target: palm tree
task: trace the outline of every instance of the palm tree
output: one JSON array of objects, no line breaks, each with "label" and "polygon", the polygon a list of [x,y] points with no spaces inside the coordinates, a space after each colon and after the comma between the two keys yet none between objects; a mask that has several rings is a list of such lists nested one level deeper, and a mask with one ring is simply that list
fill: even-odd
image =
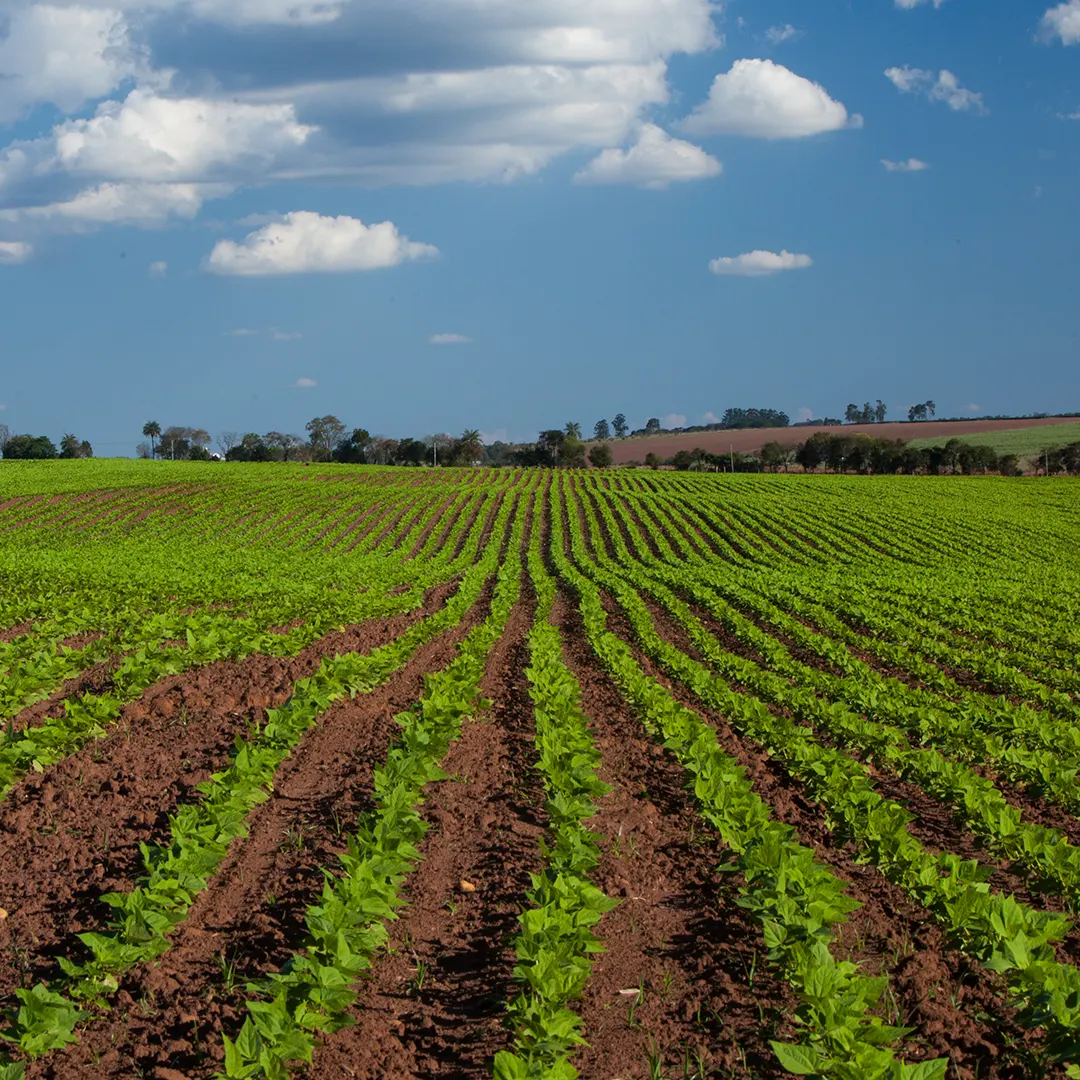
[{"label": "palm tree", "polygon": [[565,434],[568,438],[580,440],[581,438],[581,425],[577,422],[568,422],[565,427]]},{"label": "palm tree", "polygon": [[151,439],[151,456],[156,457],[156,439],[160,436],[161,432],[160,424],[156,421],[150,421],[143,425],[142,434]]},{"label": "palm tree", "polygon": [[480,458],[483,448],[483,443],[478,430],[474,429],[467,429],[462,434],[459,440],[459,451],[463,459],[470,464]]}]

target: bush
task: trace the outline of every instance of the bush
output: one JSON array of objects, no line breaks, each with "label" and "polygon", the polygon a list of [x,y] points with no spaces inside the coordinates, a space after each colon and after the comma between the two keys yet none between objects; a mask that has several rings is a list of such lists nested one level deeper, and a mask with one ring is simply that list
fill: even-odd
[{"label": "bush", "polygon": [[3,455],[5,459],[20,460],[33,460],[54,459],[58,457],[57,448],[47,436],[33,436],[24,434],[11,437],[3,446]]}]

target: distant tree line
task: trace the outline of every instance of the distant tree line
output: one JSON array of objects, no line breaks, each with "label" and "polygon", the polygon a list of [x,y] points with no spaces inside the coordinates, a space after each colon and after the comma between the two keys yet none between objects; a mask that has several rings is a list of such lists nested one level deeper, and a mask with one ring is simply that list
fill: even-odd
[{"label": "distant tree line", "polygon": [[[680,451],[664,461],[654,454],[646,455],[645,466],[656,468],[664,466],[684,471],[776,472],[797,466],[805,472],[827,471],[839,473],[931,475],[972,475],[996,473],[1006,476],[1022,475],[1021,459],[1013,453],[998,454],[992,447],[971,444],[955,437],[938,446],[915,447],[902,440],[888,440],[861,433],[816,432],[802,444],[788,445],[773,441],[764,444],[758,454],[732,453],[713,454],[701,448]],[[1050,475],[1080,475],[1080,441],[1058,449],[1045,449],[1034,459],[1040,470]]]},{"label": "distant tree line", "polygon": [[66,433],[62,436],[58,448],[48,436],[23,434],[11,435],[6,425],[0,425],[0,457],[10,460],[37,460],[91,458],[93,454],[92,445],[86,440],[81,440],[72,433]]},{"label": "distant tree line", "polygon": [[206,429],[181,426],[162,427],[157,421],[148,421],[141,430],[147,441],[138,446],[139,457],[180,461],[221,460],[232,462],[329,462],[409,466],[432,465],[475,465],[489,463],[487,451],[477,430],[467,430],[456,438],[448,434],[429,435],[423,439],[407,438],[399,440],[373,435],[365,428],[349,428],[334,415],[311,419],[305,427],[307,438],[291,433],[272,431],[265,434],[225,431],[216,436],[217,453],[210,450],[212,439]]}]

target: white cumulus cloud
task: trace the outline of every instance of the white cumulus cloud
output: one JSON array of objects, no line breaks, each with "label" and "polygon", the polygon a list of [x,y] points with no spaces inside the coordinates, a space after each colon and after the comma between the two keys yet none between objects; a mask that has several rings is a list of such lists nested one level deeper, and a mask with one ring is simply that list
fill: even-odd
[{"label": "white cumulus cloud", "polygon": [[251,276],[370,270],[395,266],[407,261],[438,256],[438,250],[431,245],[410,241],[389,221],[368,226],[358,219],[346,216],[330,217],[307,211],[297,211],[286,215],[283,221],[269,224],[251,233],[240,243],[225,239],[215,245],[207,261],[207,269],[217,274]]},{"label": "white cumulus cloud", "polygon": [[0,245],[0,265],[12,265],[27,261],[33,253],[33,248],[31,244],[20,241],[2,241]]},{"label": "white cumulus cloud", "polygon": [[[929,2],[929,0],[895,0],[895,6],[901,9],[910,10]],[[935,9],[940,8],[945,0],[932,0]]]},{"label": "white cumulus cloud", "polygon": [[1057,37],[1064,45],[1075,45],[1080,43],[1080,0],[1070,0],[1048,10],[1041,20],[1040,33],[1044,40],[1051,40]]},{"label": "white cumulus cloud", "polygon": [[682,414],[669,413],[661,418],[662,426],[666,429],[681,428],[686,426],[687,417]]},{"label": "white cumulus cloud", "polygon": [[317,382],[313,379],[305,377],[302,377],[297,379],[294,385],[295,388],[308,389],[317,387]]},{"label": "white cumulus cloud", "polygon": [[66,112],[72,112],[88,101],[106,96],[126,78],[138,75],[150,78],[145,52],[132,44],[124,12],[108,7],[56,4],[32,4],[14,7],[8,18],[5,36],[0,41],[0,121],[15,119],[36,104],[47,102]]},{"label": "white cumulus cloud", "polygon": [[457,333],[437,333],[429,336],[429,343],[433,345],[447,345],[468,344],[473,342],[473,338]]},{"label": "white cumulus cloud", "polygon": [[712,260],[709,265],[710,271],[714,274],[722,276],[735,276],[758,277],[771,275],[779,272],[805,269],[813,266],[812,258],[805,254],[796,254],[783,250],[779,253],[757,250],[734,257],[722,257]]},{"label": "white cumulus cloud", "polygon": [[916,158],[910,158],[905,161],[893,161],[886,159],[882,159],[882,163],[886,170],[890,172],[916,172],[928,170],[932,167],[926,162]]},{"label": "white cumulus cloud", "polygon": [[701,422],[705,424],[716,424],[720,423],[720,419],[711,410],[704,413],[701,418]]},{"label": "white cumulus cloud", "polygon": [[685,132],[698,135],[731,134],[765,138],[799,138],[861,125],[862,117],[849,115],[843,104],[831,98],[823,87],[768,59],[743,59],[735,62],[729,72],[716,76],[707,100],[696,108],[679,126]]},{"label": "white cumulus cloud", "polygon": [[155,261],[149,264],[148,273],[149,277],[157,278],[166,277],[168,269],[168,263],[165,261]]},{"label": "white cumulus cloud", "polygon": [[964,88],[953,73],[944,69],[935,76],[935,72],[907,66],[888,68],[884,74],[901,92],[919,94],[931,100],[944,102],[955,111],[987,112],[982,94]]},{"label": "white cumulus cloud", "polygon": [[220,197],[233,191],[232,186],[209,184],[164,184],[123,182],[101,184],[83,191],[65,201],[0,212],[0,220],[46,222],[74,230],[82,230],[109,224],[150,226],[163,224],[171,218],[191,219],[196,216],[205,198]]},{"label": "white cumulus cloud", "polygon": [[696,145],[672,137],[655,124],[645,123],[640,128],[636,142],[627,150],[612,148],[606,149],[575,175],[574,181],[581,184],[632,184],[651,189],[665,189],[670,183],[714,177],[722,173],[722,164]]}]

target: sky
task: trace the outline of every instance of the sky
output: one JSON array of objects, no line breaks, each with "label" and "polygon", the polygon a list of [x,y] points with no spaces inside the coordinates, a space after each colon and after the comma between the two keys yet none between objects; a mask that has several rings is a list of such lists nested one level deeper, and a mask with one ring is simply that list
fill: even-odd
[{"label": "sky", "polygon": [[477,428],[491,438],[532,439],[539,428],[624,415],[635,428],[655,415],[668,427],[712,421],[728,407],[779,407],[796,419],[842,415],[847,402],[885,400],[893,420],[929,397],[943,416],[1080,410],[1080,206],[1080,0],[729,0],[52,0],[0,0],[0,421],[14,432],[89,438],[99,456],[133,454],[146,420],[224,431],[302,431],[307,419],[333,412],[349,425],[396,437]]}]

